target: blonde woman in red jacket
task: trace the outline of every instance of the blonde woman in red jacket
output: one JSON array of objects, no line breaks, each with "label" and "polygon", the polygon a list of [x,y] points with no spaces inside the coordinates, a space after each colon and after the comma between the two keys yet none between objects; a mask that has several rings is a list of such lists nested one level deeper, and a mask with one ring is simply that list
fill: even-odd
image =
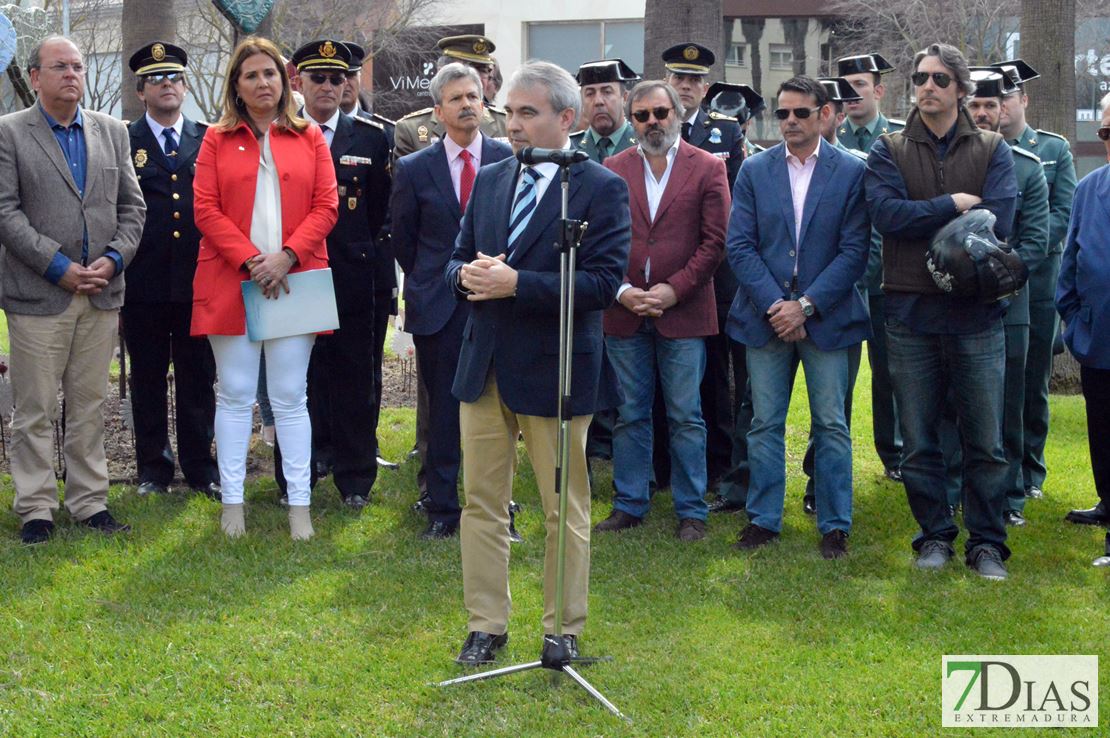
[{"label": "blonde woman in red jacket", "polygon": [[311,450],[311,429],[306,404],[306,376],[314,335],[300,335],[252,343],[246,335],[241,281],[253,279],[268,298],[278,299],[289,291],[286,273],[327,267],[326,237],[337,220],[337,186],[328,146],[320,129],[297,116],[287,72],[276,45],[264,38],[244,38],[234,51],[226,74],[221,120],[208,130],[197,158],[194,185],[196,223],[202,235],[194,284],[192,335],[208,336],[216,359],[218,380],[215,432],[223,502],[221,528],[231,538],[244,534],[243,489],[261,351],[267,357],[267,386],[283,456],[283,468],[288,484],[290,530],[294,540],[311,538],[309,470]]}]

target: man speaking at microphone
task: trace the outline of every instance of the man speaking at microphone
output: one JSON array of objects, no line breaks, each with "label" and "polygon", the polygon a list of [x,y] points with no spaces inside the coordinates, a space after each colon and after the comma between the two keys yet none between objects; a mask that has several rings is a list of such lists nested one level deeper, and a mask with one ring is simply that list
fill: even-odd
[{"label": "man speaking at microphone", "polygon": [[554,159],[575,160],[568,135],[580,113],[581,100],[575,80],[561,68],[543,61],[524,64],[507,83],[508,137],[517,156],[480,169],[445,278],[459,299],[472,302],[452,393],[459,399],[465,505],[460,519],[464,597],[469,616],[468,635],[457,660],[462,665],[488,664],[506,641],[510,606],[508,513],[518,433],[522,433],[540,490],[546,521],[543,628],[548,637],[562,620],[563,643],[545,636],[543,649],[577,656],[577,640],[586,620],[589,571],[590,493],[585,456],[586,429],[594,412],[618,407],[622,395],[603,348],[602,312],[613,303],[625,271],[631,242],[627,186],[621,178],[593,162],[581,161],[569,165],[568,218],[588,222],[575,261],[573,336],[569,406],[570,424],[567,523],[563,613],[555,613],[558,517],[555,471],[558,441],[560,254],[553,246],[560,241],[561,171]]}]

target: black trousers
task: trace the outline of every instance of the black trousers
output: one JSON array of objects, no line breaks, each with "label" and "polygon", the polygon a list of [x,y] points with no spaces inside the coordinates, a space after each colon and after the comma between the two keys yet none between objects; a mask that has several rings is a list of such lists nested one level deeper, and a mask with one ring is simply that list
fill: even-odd
[{"label": "black trousers", "polygon": [[[354,495],[369,496],[377,475],[374,430],[380,393],[373,369],[373,361],[376,341],[374,316],[367,313],[340,314],[340,328],[332,334],[317,336],[308,369],[308,408],[312,426],[313,453],[311,484],[315,484],[320,471],[330,468],[337,489],[344,498]],[[285,485],[279,444],[275,443],[275,478],[284,493]]]},{"label": "black trousers", "polygon": [[183,475],[190,486],[201,487],[220,480],[212,449],[214,431],[215,397],[213,386],[216,375],[215,362],[207,339],[190,337],[191,303],[127,303],[122,309],[125,343],[130,360],[130,383],[135,430],[136,460],[139,481],[169,485],[174,477],[174,456],[168,437],[167,376],[172,362],[175,391],[175,424],[178,458]]},{"label": "black trousers", "polygon": [[1092,469],[1097,493],[1104,506],[1110,506],[1110,370],[1081,366],[1081,381],[1086,407],[1088,438]]},{"label": "black trousers", "polygon": [[437,333],[429,335],[414,335],[417,362],[424,381],[428,408],[428,422],[426,428],[426,451],[422,459],[428,497],[424,508],[430,520],[440,520],[457,525],[461,511],[458,494],[458,483],[461,459],[461,446],[459,422],[459,402],[451,392],[461,350],[463,333],[469,311],[460,305],[456,307],[450,319]]},{"label": "black trousers", "polygon": [[372,372],[374,381],[373,386],[371,432],[373,443],[373,457],[376,464],[376,459],[380,454],[380,447],[377,436],[377,431],[380,415],[382,397],[384,349],[388,328],[388,322],[391,315],[395,313],[393,293],[389,291],[377,291],[374,297],[374,314],[372,320],[373,337]]}]

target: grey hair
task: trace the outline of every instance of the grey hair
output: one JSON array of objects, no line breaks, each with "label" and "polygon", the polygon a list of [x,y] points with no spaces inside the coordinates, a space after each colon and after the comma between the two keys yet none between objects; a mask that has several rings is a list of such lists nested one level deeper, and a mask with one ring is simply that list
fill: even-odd
[{"label": "grey hair", "polygon": [[958,48],[948,44],[934,43],[915,55],[912,70],[916,71],[921,61],[927,56],[933,56],[938,57],[943,66],[950,70],[965,96],[973,96],[976,88],[975,84],[971,79],[969,67],[966,58]]},{"label": "grey hair", "polygon": [[476,87],[480,98],[483,92],[481,80],[477,72],[471,67],[458,62],[454,62],[441,67],[431,81],[429,89],[434,104],[438,105],[442,104],[442,93],[445,86],[461,79],[470,80]]},{"label": "grey hair", "polygon": [[74,46],[83,57],[83,53],[79,45],[73,40],[65,36],[58,34],[54,34],[44,38],[35,45],[31,50],[28,57],[27,67],[28,75],[32,69],[41,69],[41,52],[43,47],[49,43],[61,40],[68,42]]},{"label": "grey hair", "polygon": [[1107,110],[1110,109],[1110,93],[1107,93],[1099,102],[1098,107],[1100,116],[1106,113]]},{"label": "grey hair", "polygon": [[574,78],[564,69],[554,64],[543,61],[529,61],[517,69],[507,82],[506,94],[517,88],[530,88],[540,86],[546,88],[548,100],[556,114],[568,109],[573,110],[576,121],[581,113],[581,98],[580,89]]},{"label": "grey hair", "polygon": [[679,120],[685,119],[687,114],[676,91],[672,86],[661,80],[644,80],[634,86],[628,96],[625,106],[625,116],[631,121],[631,109],[633,103],[660,89],[665,91]]}]

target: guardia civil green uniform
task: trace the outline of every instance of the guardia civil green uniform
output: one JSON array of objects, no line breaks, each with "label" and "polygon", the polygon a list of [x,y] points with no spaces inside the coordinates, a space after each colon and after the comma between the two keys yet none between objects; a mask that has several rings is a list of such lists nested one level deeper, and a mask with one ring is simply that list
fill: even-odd
[{"label": "guardia civil green uniform", "polygon": [[[637,143],[631,123],[625,118],[618,129],[607,135],[601,135],[592,126],[584,130],[571,134],[570,138],[572,147],[586,152],[592,161],[602,163],[606,158],[633,146]],[[622,60],[618,58],[586,62],[579,67],[575,79],[582,88],[592,85],[617,85],[625,89],[641,77]]]},{"label": "guardia civil green uniform", "polygon": [[[577,148],[587,153],[592,161],[602,163],[606,158],[636,145],[637,143],[631,123],[626,120],[621,128],[609,136],[601,136],[591,128],[571,134],[570,137],[572,148]],[[608,143],[598,146],[604,138]],[[606,153],[602,155],[602,148]]]}]

